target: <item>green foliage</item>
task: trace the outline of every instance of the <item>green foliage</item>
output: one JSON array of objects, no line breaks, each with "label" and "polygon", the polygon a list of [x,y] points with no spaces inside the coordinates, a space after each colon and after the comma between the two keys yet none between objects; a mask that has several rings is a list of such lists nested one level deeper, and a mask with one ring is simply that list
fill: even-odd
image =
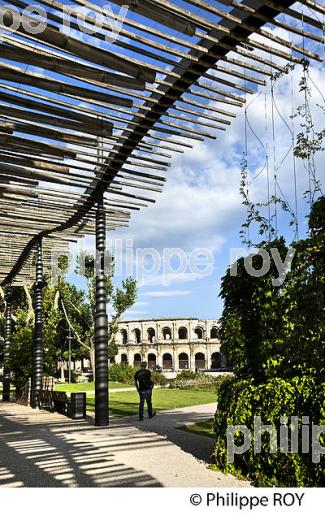
[{"label": "green foliage", "polygon": [[190,371],[184,371],[177,375],[174,381],[170,384],[170,388],[178,389],[183,390],[189,389],[196,390],[214,390],[217,392],[223,381],[234,376],[220,376],[216,377],[206,374],[199,373],[195,373]]},{"label": "green foliage", "polygon": [[191,380],[195,379],[196,376],[197,378],[198,373],[196,373],[190,370],[182,370],[182,371],[177,373],[175,380],[177,381],[190,379]]},{"label": "green foliage", "polygon": [[151,376],[151,378],[155,386],[159,385],[164,386],[166,385],[167,381],[166,377],[161,373],[160,372],[152,371]]},{"label": "green foliage", "polygon": [[[253,449],[254,433],[254,417],[261,417],[262,424],[275,426],[277,432],[280,432],[280,417],[288,417],[290,426],[292,416],[298,417],[298,429],[301,443],[301,416],[310,416],[310,422],[317,424],[325,424],[325,404],[324,397],[325,383],[320,384],[312,375],[290,379],[274,378],[263,384],[256,386],[252,380],[246,380],[235,378],[229,379],[223,383],[219,391],[218,407],[215,417],[214,428],[217,438],[214,453],[217,468],[223,471],[250,478],[254,485],[283,487],[288,486],[319,486],[325,484],[324,475],[325,466],[323,461],[317,465],[312,460],[312,446],[310,440],[309,453],[301,453],[301,447],[298,453],[282,453],[278,449],[275,454],[270,451],[269,434],[263,434],[261,453],[256,454]],[[252,434],[252,442],[249,449],[241,455],[235,455],[234,463],[229,462],[227,456],[227,438],[226,434],[228,425],[245,425]],[[240,446],[243,440],[239,431],[235,436],[236,445]],[[325,434],[322,439],[325,445]]]},{"label": "green foliage", "polygon": [[[91,309],[88,301],[86,292],[77,288],[74,284],[67,282],[64,278],[60,277],[57,285],[48,288],[48,295],[50,299],[48,311],[45,315],[45,329],[48,328],[50,337],[56,329],[56,334],[53,338],[53,357],[63,361],[68,359],[68,345],[69,325],[71,325],[72,347],[72,359],[75,360],[85,358],[89,358],[89,352],[91,344],[93,319]],[[51,319],[53,319],[53,325],[51,328]],[[59,298],[56,305],[55,298]],[[46,296],[44,294],[44,302]]]},{"label": "green foliage", "polygon": [[234,377],[232,374],[227,374],[229,375],[222,375],[215,378],[215,386],[217,394],[217,398],[218,397],[220,392],[224,385],[226,385],[231,382],[233,381]]},{"label": "green foliage", "polygon": [[[135,386],[134,376],[138,369],[133,367],[129,365],[119,364],[111,364],[109,367],[109,380],[118,382],[123,383],[127,383],[131,386]],[[155,385],[166,385],[166,379],[163,374],[156,372],[152,372],[151,375],[153,381]]]},{"label": "green foliage", "polygon": [[[110,358],[114,357],[118,351],[115,341],[115,337],[118,330],[118,324],[123,313],[135,303],[137,296],[137,288],[136,281],[132,277],[122,281],[122,288],[114,287],[113,281],[114,269],[114,261],[112,258],[109,272],[106,276],[106,303],[112,307],[112,315],[109,324],[109,337],[108,354]],[[87,295],[93,319],[89,330],[91,338],[91,348],[93,348],[94,334],[95,303],[96,283],[96,264],[93,256],[88,255],[79,257],[76,273],[80,274],[82,272],[86,277],[88,290]]]},{"label": "green foliage", "polygon": [[[221,321],[220,336],[223,350],[236,374],[245,377],[253,377],[258,384],[275,374],[291,377],[308,373],[310,368],[316,370],[320,379],[324,376],[325,355],[324,346],[325,270],[325,197],[321,197],[314,206],[310,216],[310,233],[308,237],[292,244],[295,252],[290,269],[282,285],[278,287],[273,285],[272,280],[278,278],[278,270],[272,258],[269,273],[261,277],[253,277],[247,272],[243,258],[239,259],[237,266],[237,276],[232,276],[230,268],[222,280],[221,295],[224,300],[224,309]],[[277,248],[282,259],[286,257],[288,250],[283,237],[263,246],[269,253],[271,248]],[[261,268],[262,258],[256,255],[251,261],[255,270]]]},{"label": "green foliage", "polygon": [[[16,320],[14,330],[11,337],[9,356],[9,363],[13,376],[12,382],[17,389],[21,389],[32,375],[32,356],[34,341],[34,326],[32,322],[27,321],[28,311],[26,308],[22,308],[17,311],[15,317]],[[43,356],[44,362],[44,371],[45,375],[53,375],[53,361],[51,351],[45,347]]]},{"label": "green foliage", "polygon": [[133,386],[135,384],[134,381],[134,376],[137,370],[137,369],[129,365],[115,364],[111,364],[109,367],[109,380],[124,383],[128,383]]},{"label": "green foliage", "polygon": [[[322,193],[320,180],[318,180],[316,173],[316,154],[325,150],[324,146],[325,134],[325,129],[317,129],[314,121],[310,103],[312,98],[311,84],[315,85],[309,74],[309,62],[305,60],[303,67],[303,74],[300,81],[300,91],[304,96],[304,100],[303,104],[299,106],[296,113],[293,117],[300,117],[302,122],[300,123],[301,131],[297,134],[294,149],[294,155],[305,161],[305,166],[309,179],[309,188],[305,194],[309,199],[310,204],[314,203],[317,194]],[[325,107],[317,105],[319,110],[325,113]]]},{"label": "green foliage", "polygon": [[[293,244],[295,252],[290,268],[282,285],[278,287],[271,282],[279,276],[273,259],[268,273],[261,277],[251,277],[246,270],[243,258],[238,261],[237,276],[232,276],[229,269],[222,281],[221,295],[225,301],[220,330],[221,349],[227,356],[237,377],[223,381],[218,391],[218,408],[215,420],[215,429],[217,437],[215,452],[216,463],[220,469],[247,476],[257,485],[278,486],[307,486],[324,484],[324,465],[311,463],[311,454],[296,453],[270,453],[268,437],[263,438],[262,453],[257,455],[250,449],[245,454],[236,456],[233,464],[228,463],[226,455],[226,434],[228,425],[245,425],[252,433],[254,416],[260,416],[264,424],[271,424],[279,431],[281,416],[298,416],[300,423],[302,416],[308,416],[311,423],[318,425],[325,424],[325,398],[324,393],[325,355],[324,334],[325,312],[325,199],[323,195],[313,206],[309,220],[310,232],[307,238]],[[288,249],[282,237],[270,243],[261,245],[267,252],[272,247],[278,249],[282,259],[286,257]],[[255,270],[261,268],[261,257],[254,257],[252,262]],[[236,438],[241,445],[241,433]]]},{"label": "green foliage", "polygon": [[[253,377],[260,382],[264,376],[263,366],[271,356],[283,354],[282,321],[284,310],[284,303],[281,297],[281,288],[273,285],[272,280],[278,278],[278,270],[272,257],[270,268],[266,275],[259,277],[253,277],[247,271],[244,259],[240,258],[237,263],[237,276],[232,275],[230,268],[222,280],[221,295],[224,300],[224,309],[221,321],[220,336],[222,348],[235,372],[249,377]],[[264,246],[264,250],[270,253],[270,248],[275,248],[279,251],[281,258],[285,258],[288,251],[284,239],[280,238]],[[251,255],[251,262],[254,270],[260,270],[264,259],[260,256]]]},{"label": "green foliage", "polygon": [[26,309],[22,309],[17,313],[16,332],[11,337],[11,342],[9,356],[10,369],[13,373],[13,383],[18,390],[23,387],[32,373],[32,353],[34,338],[33,326],[26,325]]}]

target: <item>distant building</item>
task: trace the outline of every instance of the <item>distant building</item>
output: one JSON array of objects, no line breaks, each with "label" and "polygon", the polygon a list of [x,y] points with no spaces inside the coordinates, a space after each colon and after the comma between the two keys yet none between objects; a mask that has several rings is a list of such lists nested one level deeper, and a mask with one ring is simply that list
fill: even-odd
[{"label": "distant building", "polygon": [[156,319],[121,321],[119,325],[119,331],[116,336],[115,340],[118,347],[118,353],[115,357],[115,363],[128,364],[135,367],[139,366],[142,360],[147,361],[149,368],[153,368],[157,365],[166,370],[217,370],[224,371],[228,369],[228,364],[225,356],[220,353],[219,328],[218,320],[202,320],[194,318],[182,318],[178,319],[168,318]]}]

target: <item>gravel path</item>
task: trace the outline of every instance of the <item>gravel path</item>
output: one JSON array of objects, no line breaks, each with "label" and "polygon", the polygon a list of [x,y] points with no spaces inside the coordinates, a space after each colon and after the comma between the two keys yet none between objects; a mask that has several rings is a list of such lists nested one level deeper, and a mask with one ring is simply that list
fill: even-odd
[{"label": "gravel path", "polygon": [[249,486],[247,482],[209,470],[207,464],[214,441],[177,429],[179,425],[205,420],[213,415],[215,405],[205,405],[163,412],[151,420],[147,419],[139,423],[136,417],[120,418],[111,418],[110,428],[93,428],[92,417],[85,421],[73,421],[63,416],[20,406],[14,404],[0,403],[0,487],[172,487],[226,487]]}]

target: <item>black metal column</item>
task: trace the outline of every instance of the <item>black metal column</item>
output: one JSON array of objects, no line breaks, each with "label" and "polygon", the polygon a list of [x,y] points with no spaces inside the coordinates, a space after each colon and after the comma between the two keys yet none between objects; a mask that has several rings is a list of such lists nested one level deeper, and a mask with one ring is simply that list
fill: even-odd
[{"label": "black metal column", "polygon": [[105,213],[103,199],[103,194],[100,194],[98,198],[96,217],[96,303],[95,326],[95,426],[107,426],[109,423],[108,398],[108,320],[106,306],[107,297],[106,290],[105,257],[106,235],[106,230]]},{"label": "black metal column", "polygon": [[3,401],[7,402],[10,401],[10,378],[9,357],[10,341],[10,337],[12,330],[12,287],[9,285],[7,288],[5,297],[6,301],[5,329],[4,354],[3,384]]},{"label": "black metal column", "polygon": [[39,404],[38,397],[42,387],[43,373],[43,332],[42,328],[43,310],[43,289],[44,283],[43,272],[42,249],[42,240],[40,239],[37,247],[36,262],[35,300],[35,321],[34,342],[32,366],[31,397],[31,408],[37,408]]}]

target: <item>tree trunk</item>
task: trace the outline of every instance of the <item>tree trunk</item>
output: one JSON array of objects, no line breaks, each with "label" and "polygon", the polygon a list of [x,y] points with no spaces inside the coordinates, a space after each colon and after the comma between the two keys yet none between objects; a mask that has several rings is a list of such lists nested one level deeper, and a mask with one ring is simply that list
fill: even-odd
[{"label": "tree trunk", "polygon": [[60,371],[61,373],[60,378],[63,382],[65,380],[64,367],[64,361],[61,361]]},{"label": "tree trunk", "polygon": [[94,340],[92,339],[89,353],[90,359],[90,365],[92,372],[94,381],[95,379],[95,347]]}]

